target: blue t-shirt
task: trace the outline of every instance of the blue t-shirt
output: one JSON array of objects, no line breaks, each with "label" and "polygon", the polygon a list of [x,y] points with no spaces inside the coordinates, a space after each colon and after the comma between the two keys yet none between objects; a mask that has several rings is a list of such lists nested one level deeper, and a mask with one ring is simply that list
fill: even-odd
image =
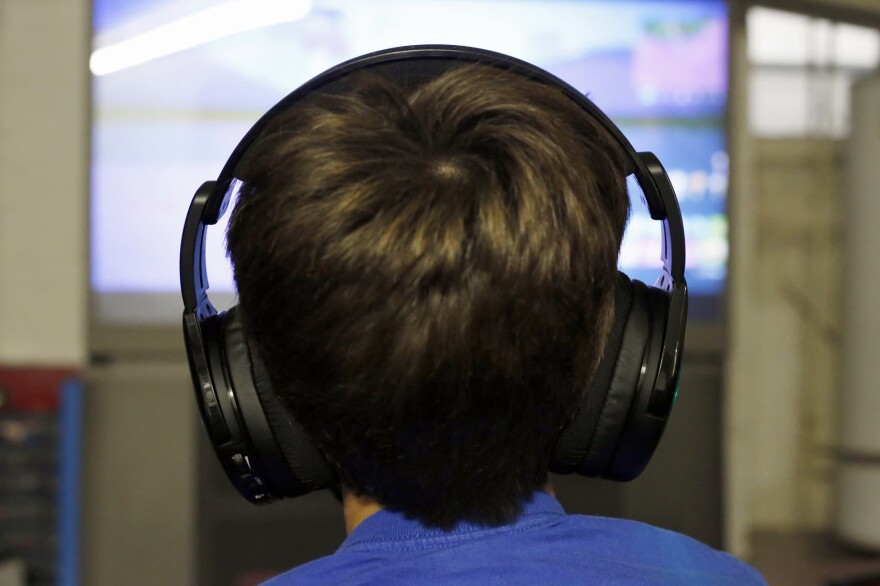
[{"label": "blue t-shirt", "polygon": [[641,585],[766,585],[765,581],[756,570],[735,558],[682,535],[637,522],[609,518],[566,514],[557,500],[546,493],[538,492],[515,523],[491,528],[462,522],[450,531],[426,527],[397,513],[383,510],[372,515],[359,524],[334,554],[300,566],[267,582],[264,586],[287,586],[304,584],[387,585],[409,584],[530,585],[542,584]]}]

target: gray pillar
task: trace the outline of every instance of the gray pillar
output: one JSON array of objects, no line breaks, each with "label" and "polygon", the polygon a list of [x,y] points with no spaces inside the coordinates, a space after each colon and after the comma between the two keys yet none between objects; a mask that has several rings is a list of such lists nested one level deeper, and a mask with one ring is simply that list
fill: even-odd
[{"label": "gray pillar", "polygon": [[841,389],[840,452],[834,526],[840,538],[859,546],[880,551],[880,388],[880,301],[880,234],[877,224],[880,213],[880,77],[862,80],[853,88],[852,131],[847,146],[847,207],[844,227],[845,255],[843,298],[844,321]]}]

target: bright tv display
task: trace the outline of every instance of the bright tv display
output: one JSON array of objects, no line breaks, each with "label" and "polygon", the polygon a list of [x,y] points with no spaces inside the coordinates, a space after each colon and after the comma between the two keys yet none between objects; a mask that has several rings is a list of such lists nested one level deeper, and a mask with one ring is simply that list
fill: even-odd
[{"label": "bright tv display", "polygon": [[[727,12],[723,1],[531,0],[94,0],[93,107],[91,218],[91,281],[94,318],[103,323],[175,324],[180,316],[178,257],[183,219],[194,191],[203,181],[215,178],[239,139],[268,108],[309,78],[348,58],[393,46],[434,43],[474,46],[506,53],[545,68],[587,94],[620,126],[637,150],[653,150],[668,170],[681,204],[687,238],[687,279],[693,296],[717,296],[725,287],[728,247],[726,209],[728,174],[725,122],[727,91]],[[659,223],[651,221],[636,197],[619,265],[633,277],[652,283],[659,273]],[[235,295],[223,244],[225,225],[209,229],[208,262],[212,296],[223,293],[229,302]]]}]

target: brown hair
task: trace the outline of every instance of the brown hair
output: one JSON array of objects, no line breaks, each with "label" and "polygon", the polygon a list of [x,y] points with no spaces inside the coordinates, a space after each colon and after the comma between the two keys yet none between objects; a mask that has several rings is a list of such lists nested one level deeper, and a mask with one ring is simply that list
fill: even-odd
[{"label": "brown hair", "polygon": [[596,368],[610,324],[617,257],[629,208],[621,149],[601,126],[559,90],[488,66],[463,66],[451,70],[412,90],[378,78],[365,78],[349,94],[320,96],[280,114],[249,151],[242,175],[248,177],[230,221],[228,241],[245,327],[252,345],[262,355],[279,396],[353,490],[432,525],[449,526],[462,519],[489,524],[508,522],[519,512],[522,501],[547,481],[549,458],[559,430],[571,417]]}]

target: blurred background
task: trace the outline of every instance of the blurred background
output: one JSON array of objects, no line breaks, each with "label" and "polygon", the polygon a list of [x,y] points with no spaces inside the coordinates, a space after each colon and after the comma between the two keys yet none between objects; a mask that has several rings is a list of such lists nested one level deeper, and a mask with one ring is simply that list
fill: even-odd
[{"label": "blurred background", "polygon": [[[692,305],[680,398],[663,442],[644,475],[629,484],[565,477],[553,479],[567,511],[633,518],[687,534],[752,562],[775,584],[875,584],[880,571],[880,366],[875,345],[880,343],[880,237],[871,222],[880,215],[880,3],[876,0],[516,0],[45,0],[0,0],[0,586],[146,584],[247,585],[334,550],[345,536],[339,506],[329,493],[262,507],[250,506],[228,484],[199,427],[179,328],[178,257],[182,221],[195,188],[217,174],[239,139],[264,111],[308,78],[345,59],[390,46],[430,43],[463,44],[509,53],[548,69],[590,96],[621,128],[637,149],[654,151],[664,163],[680,197],[688,241],[688,275]],[[622,270],[650,283],[659,275],[659,230],[636,203],[621,257]],[[233,304],[234,294],[220,226],[209,233],[209,271],[218,307]]]}]

